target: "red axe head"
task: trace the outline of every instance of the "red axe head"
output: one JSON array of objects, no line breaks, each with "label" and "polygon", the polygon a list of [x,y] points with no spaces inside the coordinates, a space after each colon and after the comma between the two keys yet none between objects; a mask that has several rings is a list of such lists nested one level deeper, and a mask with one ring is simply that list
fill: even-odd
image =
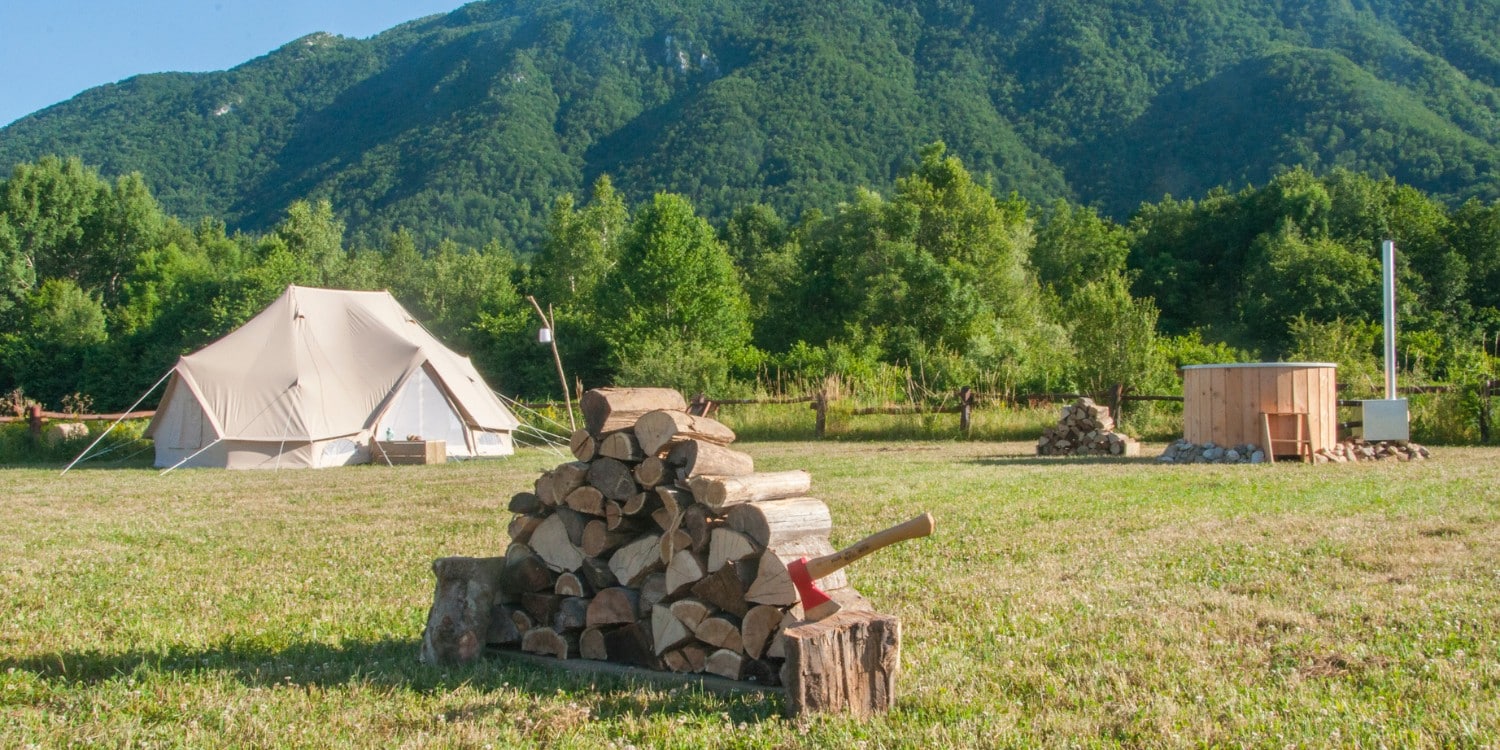
[{"label": "red axe head", "polygon": [[817,587],[815,581],[872,552],[900,541],[925,536],[932,533],[936,525],[929,512],[906,522],[871,535],[843,550],[810,560],[804,557],[787,565],[788,574],[798,591],[807,621],[821,620],[839,611],[840,605]]}]

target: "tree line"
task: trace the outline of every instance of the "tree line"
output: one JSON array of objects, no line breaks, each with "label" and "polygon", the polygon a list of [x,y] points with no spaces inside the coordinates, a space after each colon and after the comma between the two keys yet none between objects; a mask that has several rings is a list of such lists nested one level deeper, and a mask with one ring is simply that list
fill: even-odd
[{"label": "tree line", "polygon": [[390,291],[437,336],[471,357],[493,385],[508,394],[542,398],[561,394],[548,356],[538,344],[528,294],[554,307],[564,362],[582,385],[649,383],[720,394],[810,386],[831,375],[881,388],[916,371],[932,387],[1021,391],[1098,390],[1118,382],[1140,391],[1171,391],[1180,364],[1283,359],[1337,361],[1344,381],[1373,388],[1378,379],[1379,242],[1398,243],[1402,373],[1421,381],[1477,382],[1494,376],[1500,321],[1500,203],[1467,202],[1453,208],[1409,186],[1348,171],[1287,170],[1263,185],[1144,205],[1124,224],[1063,200],[1041,205],[995,191],[937,142],[921,149],[887,193],[861,188],[836,206],[808,207],[792,219],[758,202],[741,206],[715,226],[682,194],[664,193],[632,206],[605,175],[586,196],[559,195],[551,206],[541,244],[526,256],[505,245],[420,244],[413,229],[390,230],[376,243],[353,246],[329,202],[296,201],[265,234],[229,233],[220,220],[183,221],[164,212],[139,174],[107,179],[78,160],[50,157],[17,166],[0,184],[0,389],[56,408],[85,401],[100,410],[123,409],[187,353],[243,324],[291,284]]}]

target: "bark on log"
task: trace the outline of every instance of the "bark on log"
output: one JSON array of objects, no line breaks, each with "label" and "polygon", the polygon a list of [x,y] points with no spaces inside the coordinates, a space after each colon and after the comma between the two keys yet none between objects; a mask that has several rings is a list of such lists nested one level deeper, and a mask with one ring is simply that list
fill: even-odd
[{"label": "bark on log", "polygon": [[754,473],[753,457],[738,451],[701,440],[690,440],[675,445],[668,456],[667,463],[677,468],[677,475],[681,480],[703,475],[740,476]]},{"label": "bark on log", "polygon": [[695,637],[699,640],[709,645],[742,653],[743,647],[739,619],[728,614],[720,613],[705,618],[693,629]]},{"label": "bark on log", "polygon": [[549,567],[559,573],[579,569],[585,557],[582,552],[569,538],[565,523],[561,515],[555,514],[546,519],[532,534],[530,545]]},{"label": "bark on log", "polygon": [[530,615],[537,627],[550,626],[561,606],[562,602],[565,598],[551,593],[526,593],[521,598],[522,608]]},{"label": "bark on log", "polygon": [[822,621],[798,624],[784,631],[786,659],[781,676],[787,695],[787,714],[793,717],[815,712],[836,712],[864,718],[888,710],[895,705],[897,676],[900,659],[900,621],[896,617],[868,612],[842,611]]},{"label": "bark on log", "polygon": [[563,597],[559,604],[558,611],[554,616],[552,623],[553,628],[560,632],[574,632],[581,631],[587,624],[587,613],[592,600],[584,597]]},{"label": "bark on log", "polygon": [[596,557],[591,557],[585,559],[578,572],[583,575],[585,580],[597,591],[616,586],[619,582],[609,567],[607,560]]},{"label": "bark on log", "polygon": [[752,539],[744,533],[728,528],[721,527],[712,530],[710,540],[706,571],[712,573],[721,568],[726,562],[739,561],[756,554],[759,550]]},{"label": "bark on log", "polygon": [[605,517],[605,499],[601,491],[593,486],[585,485],[571,491],[564,499],[564,504],[569,508],[583,514],[598,517]]},{"label": "bark on log", "polygon": [[506,562],[501,581],[501,589],[518,597],[521,593],[548,591],[553,589],[556,577],[544,560],[526,544],[515,544],[507,551]]},{"label": "bark on log", "polygon": [[683,411],[659,410],[642,415],[635,424],[634,432],[641,450],[647,455],[656,455],[672,444],[694,439],[726,446],[735,440],[735,434],[730,428],[709,417],[689,415]]},{"label": "bark on log", "polygon": [[586,613],[586,625],[590,627],[616,625],[634,623],[638,617],[639,591],[621,586],[600,591],[593,599]]},{"label": "bark on log", "polygon": [[561,660],[565,660],[571,656],[576,656],[578,651],[578,637],[577,633],[561,634],[549,627],[539,626],[527,631],[522,638],[522,650],[527,652],[553,656]]},{"label": "bark on log", "polygon": [[647,456],[634,468],[634,477],[643,488],[653,488],[668,480],[670,473],[670,468],[663,459],[655,456]]},{"label": "bark on log", "polygon": [[692,595],[736,616],[744,616],[749,608],[745,598],[748,583],[744,579],[744,567],[753,572],[755,566],[731,562],[701,580],[691,588]]},{"label": "bark on log", "polygon": [[820,500],[813,498],[794,498],[788,499],[733,505],[725,516],[728,527],[746,534],[762,547],[770,547],[788,540],[809,537],[828,537],[832,527],[831,515],[827,506]]},{"label": "bark on log", "polygon": [[652,609],[652,634],[655,654],[660,655],[670,650],[678,648],[691,641],[693,637],[691,630],[674,616],[668,606],[658,605]]},{"label": "bark on log", "polygon": [[640,597],[640,609],[637,615],[641,618],[648,618],[653,607],[666,599],[665,572],[658,571],[647,575],[639,587]]},{"label": "bark on log", "polygon": [[514,494],[508,504],[508,511],[512,513],[521,514],[533,514],[539,512],[542,507],[540,499],[534,492],[520,492]]},{"label": "bark on log", "polygon": [[631,623],[622,627],[612,629],[605,632],[605,646],[611,661],[652,669],[662,669],[663,663],[654,652],[651,637],[647,630],[637,623]]},{"label": "bark on log", "polygon": [[598,456],[598,443],[590,432],[586,429],[578,429],[570,434],[570,450],[578,461],[585,462],[591,461]]},{"label": "bark on log", "polygon": [[687,481],[696,501],[721,514],[730,506],[741,504],[805,496],[811,485],[811,475],[802,469],[778,472],[767,472],[731,477],[706,475],[694,477]]},{"label": "bark on log", "polygon": [[505,565],[505,558],[448,557],[435,560],[432,567],[436,580],[433,604],[429,611],[420,651],[420,661],[430,664],[464,663],[478,657],[489,637],[490,622]]},{"label": "bark on log", "polygon": [[600,442],[598,450],[599,455],[628,463],[636,463],[646,457],[632,432],[621,431],[607,435]]},{"label": "bark on log", "polygon": [[602,457],[589,464],[588,483],[599,490],[608,499],[624,503],[641,490],[636,482],[629,466],[622,462],[612,458]]},{"label": "bark on log", "polygon": [[543,516],[537,515],[518,515],[513,518],[508,526],[507,533],[512,542],[528,543],[536,528],[545,520]]},{"label": "bark on log", "polygon": [[705,672],[721,676],[733,680],[741,680],[745,658],[737,651],[726,649],[720,649],[707,656],[704,668]]},{"label": "bark on log", "polygon": [[561,520],[566,530],[568,540],[575,546],[581,547],[583,535],[588,522],[593,518],[563,505],[553,508],[553,515]]},{"label": "bark on log", "polygon": [[507,605],[498,603],[492,606],[486,641],[487,645],[506,646],[520,645],[521,632],[516,626],[512,616],[513,608]]},{"label": "bark on log", "polygon": [[638,586],[645,576],[664,567],[660,561],[659,548],[660,536],[655,534],[642,537],[616,550],[609,560],[609,569],[621,583],[628,586]]},{"label": "bark on log", "polygon": [[665,581],[667,592],[669,597],[681,596],[707,574],[706,565],[700,554],[689,549],[678,551],[667,568]]},{"label": "bark on log", "polygon": [[632,428],[641,416],[654,410],[669,410],[686,411],[686,400],[676,390],[661,388],[598,388],[585,392],[579,401],[587,430],[595,435]]},{"label": "bark on log", "polygon": [[743,619],[741,626],[742,643],[745,653],[753,659],[759,659],[763,657],[773,637],[775,637],[780,629],[784,614],[779,607],[767,605],[759,605],[750,609]]},{"label": "bark on log", "polygon": [[687,531],[691,538],[691,548],[699,552],[706,552],[710,543],[712,530],[723,525],[723,518],[716,516],[702,504],[694,503],[685,508],[682,524],[682,528]]}]

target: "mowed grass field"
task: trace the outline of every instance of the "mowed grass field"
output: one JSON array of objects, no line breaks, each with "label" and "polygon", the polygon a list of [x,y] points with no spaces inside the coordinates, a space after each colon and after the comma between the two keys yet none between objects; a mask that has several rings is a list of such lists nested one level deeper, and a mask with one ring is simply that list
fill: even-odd
[{"label": "mowed grass field", "polygon": [[1489,747],[1500,745],[1500,450],[1441,447],[1431,462],[1374,465],[1167,467],[1149,460],[1035,459],[1028,443],[739,443],[764,470],[806,468],[833,512],[837,546],[926,510],[937,517],[937,535],[883,551],[850,568],[851,581],[881,610],[903,618],[903,669],[897,710],[872,721],[782,719],[779,695],[722,695],[628,679],[568,674],[493,657],[460,669],[419,665],[418,641],[433,590],[429,564],[436,556],[503,554],[509,497],[562,457],[531,449],[509,460],[433,466],[268,473],[126,470],[0,470],[0,747],[825,747],[1286,746]]}]

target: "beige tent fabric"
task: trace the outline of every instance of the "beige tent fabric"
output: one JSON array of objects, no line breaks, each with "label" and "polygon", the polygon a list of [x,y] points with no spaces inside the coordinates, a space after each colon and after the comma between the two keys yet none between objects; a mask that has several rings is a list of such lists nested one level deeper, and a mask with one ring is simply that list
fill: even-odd
[{"label": "beige tent fabric", "polygon": [[[202,449],[190,465],[322,466],[367,460],[370,432],[406,382],[425,367],[467,430],[509,434],[520,423],[492,392],[468,359],[451,351],[423,328],[388,292],[357,292],[292,286],[266,309],[238,329],[202,349],[180,359],[147,434],[157,440],[157,465],[171,465]],[[449,446],[463,456],[474,454],[472,436],[467,446]],[[346,444],[328,445],[342,439],[351,440],[360,447],[351,455]],[[239,463],[225,457],[246,456]]]}]

